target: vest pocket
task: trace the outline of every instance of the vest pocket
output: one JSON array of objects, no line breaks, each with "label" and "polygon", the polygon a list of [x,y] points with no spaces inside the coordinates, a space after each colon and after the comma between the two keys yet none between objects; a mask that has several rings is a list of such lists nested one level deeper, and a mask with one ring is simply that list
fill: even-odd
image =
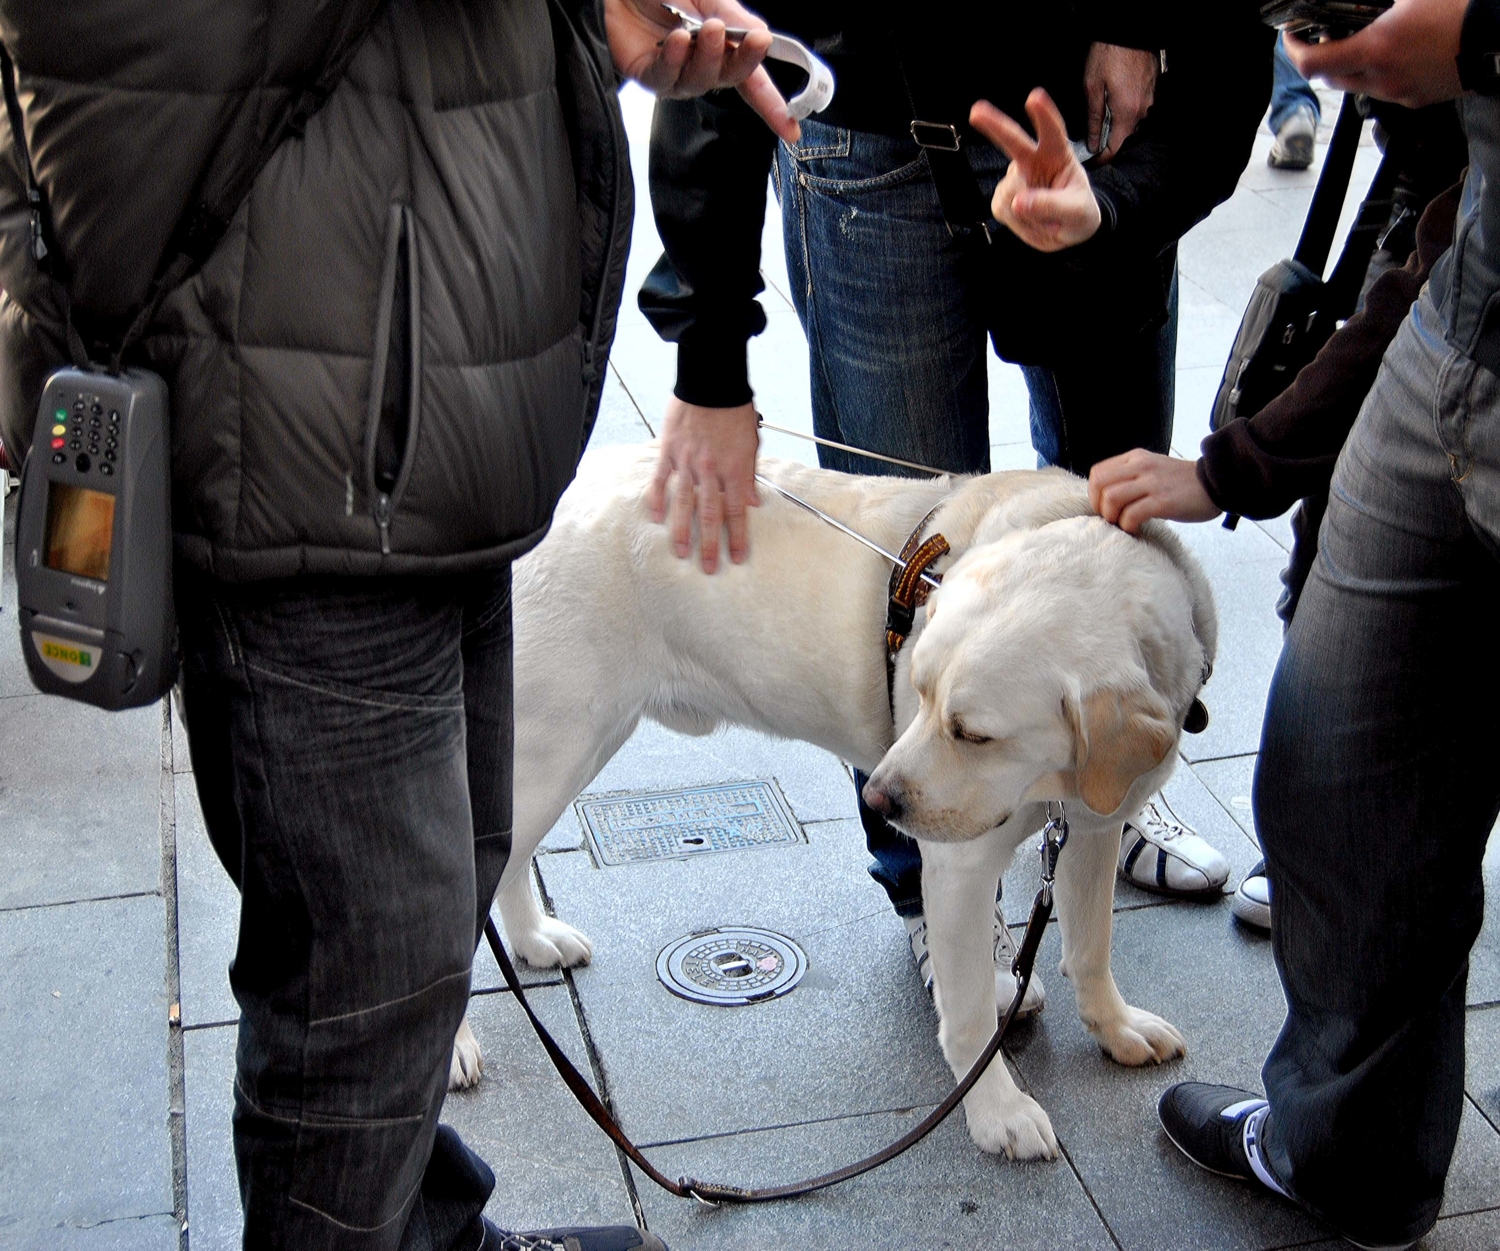
[{"label": "vest pocket", "polygon": [[418,252],[414,216],[409,206],[394,203],[389,208],[377,323],[374,336],[364,451],[365,488],[379,532],[382,554],[391,553],[390,523],[409,479],[417,441],[420,409],[420,321]]}]

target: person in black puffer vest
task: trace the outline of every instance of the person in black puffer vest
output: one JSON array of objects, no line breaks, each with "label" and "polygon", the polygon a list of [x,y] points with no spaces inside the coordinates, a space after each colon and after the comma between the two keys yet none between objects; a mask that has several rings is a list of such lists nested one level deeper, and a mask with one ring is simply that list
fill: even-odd
[{"label": "person in black puffer vest", "polygon": [[[481,1218],[495,1176],[439,1119],[477,938],[508,854],[511,797],[510,562],[540,540],[593,424],[616,318],[632,222],[630,166],[615,92],[618,68],[671,95],[738,83],[782,134],[798,131],[758,64],[770,40],[757,32],[729,53],[716,23],[696,41],[669,31],[648,0],[358,0],[307,6],[244,0],[208,5],[123,0],[108,7],[0,0],[0,32],[14,70],[22,134],[7,126],[0,150],[0,432],[13,456],[25,453],[44,377],[69,359],[66,308],[90,358],[105,361],[143,307],[177,227],[255,175],[202,267],[168,293],[126,361],[158,370],[171,388],[175,584],[188,738],[210,841],[242,894],[238,950],[229,976],[241,1010],[233,1123],[247,1247],[376,1251],[564,1246],[564,1233],[518,1239]],[[569,1248],[660,1247],[648,1233],[566,1230]],[[46,267],[34,256],[26,165],[41,189]],[[761,25],[731,0],[699,0],[701,13]],[[259,162],[310,91],[318,105]]]}]

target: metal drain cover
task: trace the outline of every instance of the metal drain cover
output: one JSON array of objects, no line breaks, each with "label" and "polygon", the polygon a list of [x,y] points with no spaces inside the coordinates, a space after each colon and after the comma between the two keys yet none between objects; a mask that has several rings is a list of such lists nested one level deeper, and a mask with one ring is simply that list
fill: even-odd
[{"label": "metal drain cover", "polygon": [[699,931],[676,940],[661,951],[656,962],[659,980],[674,994],[693,1001],[724,1006],[739,1006],[779,997],[793,990],[807,969],[807,956],[790,938],[758,928],[734,927]]},{"label": "metal drain cover", "polygon": [[588,836],[598,863],[607,866],[677,858],[753,847],[802,842],[802,834],[775,782],[766,780],[650,792],[639,792],[583,797],[575,804],[578,815]]}]

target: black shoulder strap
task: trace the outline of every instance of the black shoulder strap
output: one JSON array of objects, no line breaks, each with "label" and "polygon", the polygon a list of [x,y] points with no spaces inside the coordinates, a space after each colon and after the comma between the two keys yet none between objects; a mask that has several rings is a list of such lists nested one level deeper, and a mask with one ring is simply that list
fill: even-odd
[{"label": "black shoulder strap", "polygon": [[1293,258],[1321,277],[1328,258],[1351,178],[1364,119],[1360,112],[1355,94],[1346,94],[1344,98],[1310,208]]},{"label": "black shoulder strap", "polygon": [[[111,352],[108,369],[118,374],[126,351],[144,334],[162,301],[208,259],[262,170],[285,138],[300,134],[340,81],[380,6],[376,4],[360,27],[350,31],[336,54],[311,83],[304,88],[279,122],[270,129],[257,152],[213,199],[199,198],[171,234],[150,287],[122,337]],[[25,137],[24,118],[17,91],[14,66],[7,49],[0,47],[0,68],[12,135],[27,183],[32,216],[32,252],[37,264],[58,286],[67,318],[69,349],[79,367],[90,368],[87,350],[72,324],[71,303],[45,195],[38,186]],[[212,169],[212,160],[199,182],[201,187]]]},{"label": "black shoulder strap", "polygon": [[90,368],[87,350],[73,323],[68,286],[64,277],[57,272],[58,257],[45,198],[36,178],[25,136],[23,111],[20,104],[14,66],[7,49],[0,45],[0,79],[3,83],[6,112],[18,163],[26,183],[30,222],[30,252],[40,271],[51,280],[57,292],[64,315],[65,330],[69,353],[78,368]]}]

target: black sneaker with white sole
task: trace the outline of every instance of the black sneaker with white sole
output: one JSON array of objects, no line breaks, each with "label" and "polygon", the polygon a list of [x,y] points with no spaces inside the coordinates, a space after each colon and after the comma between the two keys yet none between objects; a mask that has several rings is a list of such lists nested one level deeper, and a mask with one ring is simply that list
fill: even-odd
[{"label": "black sneaker with white sole", "polygon": [[487,1218],[483,1218],[484,1237],[477,1251],[667,1251],[665,1244],[654,1235],[631,1226],[587,1227],[560,1228],[520,1233],[501,1230]]},{"label": "black sneaker with white sole", "polygon": [[[1265,1097],[1241,1089],[1208,1083],[1186,1082],[1169,1087],[1158,1100],[1158,1116],[1165,1133],[1180,1152],[1200,1168],[1229,1177],[1258,1183],[1274,1193],[1302,1206],[1268,1167],[1261,1148],[1263,1126],[1270,1109]],[[1389,1244],[1361,1243],[1344,1233],[1345,1240],[1364,1251],[1405,1251],[1421,1239]]]}]

